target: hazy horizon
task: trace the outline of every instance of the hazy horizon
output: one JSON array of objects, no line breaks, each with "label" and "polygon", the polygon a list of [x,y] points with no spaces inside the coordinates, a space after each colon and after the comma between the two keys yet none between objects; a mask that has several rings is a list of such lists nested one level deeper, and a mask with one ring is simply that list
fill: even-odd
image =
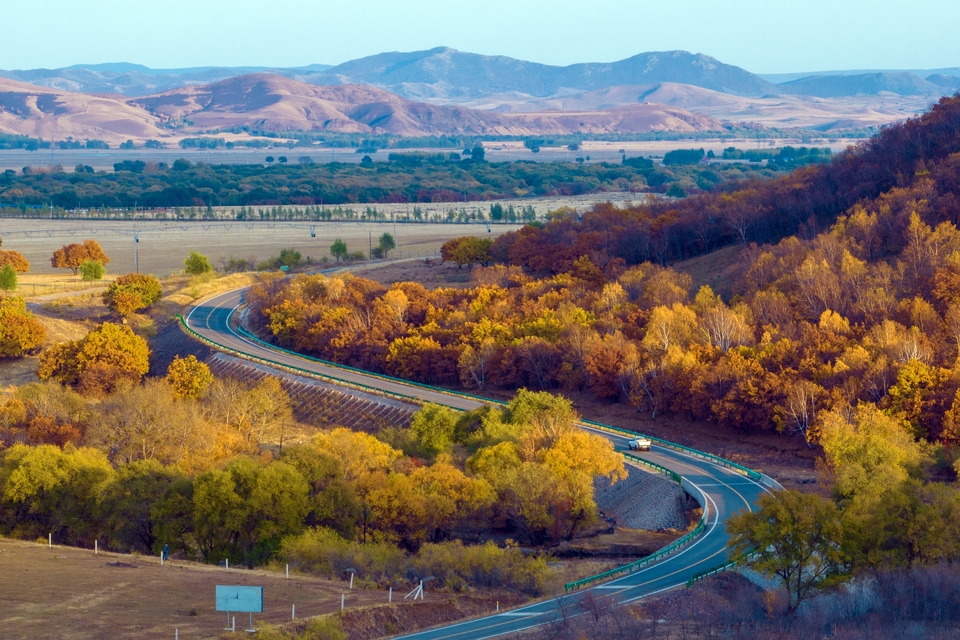
[{"label": "hazy horizon", "polygon": [[161,13],[145,12],[141,7],[119,0],[100,0],[94,7],[63,0],[41,0],[4,8],[8,25],[19,25],[0,41],[0,69],[52,68],[126,62],[158,69],[198,67],[300,67],[315,64],[335,64],[388,51],[419,51],[441,46],[487,55],[499,55],[553,65],[621,60],[646,51],[685,50],[708,55],[758,74],[816,73],[841,70],[930,69],[960,66],[960,41],[953,36],[960,19],[960,3],[943,0],[879,0],[842,3],[810,0],[801,6],[783,6],[759,0],[676,0],[668,4],[642,1],[613,0],[586,12],[581,2],[557,0],[546,13],[540,5],[492,0],[472,5],[413,0],[400,4],[386,0],[367,0],[361,13],[343,4],[305,0],[274,0],[268,14],[253,0],[216,1],[203,3],[169,0]]}]

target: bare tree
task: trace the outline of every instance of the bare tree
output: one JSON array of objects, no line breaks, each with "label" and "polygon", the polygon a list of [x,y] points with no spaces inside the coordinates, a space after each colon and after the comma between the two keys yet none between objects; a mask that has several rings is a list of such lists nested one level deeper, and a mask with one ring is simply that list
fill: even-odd
[{"label": "bare tree", "polygon": [[811,445],[809,437],[809,430],[815,421],[817,409],[817,401],[824,391],[819,385],[806,380],[799,380],[790,385],[788,391],[785,412],[788,417],[790,428],[802,435],[809,448]]}]

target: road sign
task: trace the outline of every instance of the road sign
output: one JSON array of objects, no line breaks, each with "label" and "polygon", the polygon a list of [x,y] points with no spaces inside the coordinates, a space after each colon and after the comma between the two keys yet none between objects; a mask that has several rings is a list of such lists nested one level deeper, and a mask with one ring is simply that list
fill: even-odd
[{"label": "road sign", "polygon": [[216,585],[216,611],[261,613],[263,611],[263,587]]}]

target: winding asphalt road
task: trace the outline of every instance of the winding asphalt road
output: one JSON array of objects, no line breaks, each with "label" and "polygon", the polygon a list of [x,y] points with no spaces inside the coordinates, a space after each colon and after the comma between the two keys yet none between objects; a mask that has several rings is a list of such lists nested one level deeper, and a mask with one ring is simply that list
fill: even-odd
[{"label": "winding asphalt road", "polygon": [[[705,532],[693,542],[661,560],[626,576],[559,598],[545,601],[494,615],[404,636],[408,639],[425,640],[475,640],[498,637],[549,623],[563,616],[570,617],[586,613],[583,597],[586,593],[620,603],[624,603],[684,585],[697,573],[711,569],[727,561],[727,535],[723,523],[733,512],[752,508],[758,498],[767,488],[738,472],[689,454],[656,445],[643,458],[680,474],[683,478],[683,486],[704,508]],[[231,318],[241,304],[245,288],[223,294],[200,303],[192,309],[186,320],[189,327],[203,337],[235,351],[347,381],[463,410],[475,409],[483,405],[480,401],[415,386],[317,362],[269,348],[243,337],[231,326]],[[613,442],[619,448],[626,448],[627,438],[604,431],[595,431]]]}]

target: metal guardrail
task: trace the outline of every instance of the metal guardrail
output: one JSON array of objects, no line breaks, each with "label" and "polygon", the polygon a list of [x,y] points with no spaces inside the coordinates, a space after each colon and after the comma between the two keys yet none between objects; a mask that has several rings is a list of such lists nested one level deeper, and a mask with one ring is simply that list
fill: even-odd
[{"label": "metal guardrail", "polygon": [[[705,530],[705,519],[702,515],[695,528],[669,545],[642,559],[615,568],[602,573],[593,575],[564,585],[565,592],[574,591],[588,585],[621,575],[632,573],[641,568],[659,560],[688,544],[700,536]],[[621,451],[622,456],[634,464],[648,468],[669,477],[679,485],[682,485],[682,476],[667,468],[635,456],[628,452]]]},{"label": "metal guardrail", "polygon": [[696,574],[689,579],[686,584],[686,588],[689,589],[694,584],[712,575],[730,570],[737,565],[737,561],[730,561],[708,570],[702,571]]},{"label": "metal guardrail", "polygon": [[292,372],[296,374],[343,386],[373,394],[422,405],[422,400],[416,397],[387,391],[382,389],[322,374],[265,358],[256,357],[236,350],[202,336],[188,326],[185,319],[181,314],[177,314],[180,326],[188,335],[209,346],[234,356],[254,362]]},{"label": "metal guardrail", "polygon": [[640,560],[573,582],[565,584],[565,592],[574,591],[588,585],[618,576],[632,573],[669,555],[690,543],[701,535],[705,530],[705,523],[702,517],[694,529],[672,543],[652,554]]},{"label": "metal guardrail", "polygon": [[[242,358],[302,375],[375,394],[420,404],[424,401],[414,396],[387,391],[374,387],[315,372],[264,358],[253,357],[204,337],[189,327],[181,313],[177,315],[181,328],[189,335],[212,347]],[[271,344],[238,327],[243,337],[270,350],[338,369],[451,396],[470,399],[484,403],[505,406],[506,402],[407,380],[352,367],[291,351]],[[660,446],[700,458],[733,470],[771,488],[780,488],[780,484],[768,476],[723,458],[655,437],[588,420],[581,420],[580,425],[632,438],[640,436],[647,438]],[[705,531],[705,521],[702,517],[695,528],[669,545],[643,559],[564,585],[567,592],[623,574],[629,574],[670,554],[691,542]],[[626,452],[620,452],[630,461],[668,476],[678,484],[682,484],[682,476],[662,466],[631,455]],[[688,582],[688,586],[708,575],[725,570],[735,563],[728,562],[723,565],[694,575]]]},{"label": "metal guardrail", "polygon": [[277,346],[265,341],[246,330],[242,326],[238,326],[237,330],[243,337],[268,349],[288,355],[338,369],[407,386],[411,386],[428,391],[441,393],[455,397],[466,398],[488,404],[494,404],[506,406],[507,402],[484,397],[464,392],[457,392],[447,389],[366,370],[357,368],[293,351]]},{"label": "metal guardrail", "polygon": [[734,470],[756,481],[761,481],[765,476],[761,473],[720,457],[655,437],[583,419],[583,423],[597,429],[612,432],[629,438],[642,437],[648,439],[660,446],[688,454]]},{"label": "metal guardrail", "polygon": [[621,451],[620,453],[628,460],[635,465],[649,469],[669,477],[678,484],[682,484],[682,477],[674,471],[660,465],[635,456],[627,451]]}]

